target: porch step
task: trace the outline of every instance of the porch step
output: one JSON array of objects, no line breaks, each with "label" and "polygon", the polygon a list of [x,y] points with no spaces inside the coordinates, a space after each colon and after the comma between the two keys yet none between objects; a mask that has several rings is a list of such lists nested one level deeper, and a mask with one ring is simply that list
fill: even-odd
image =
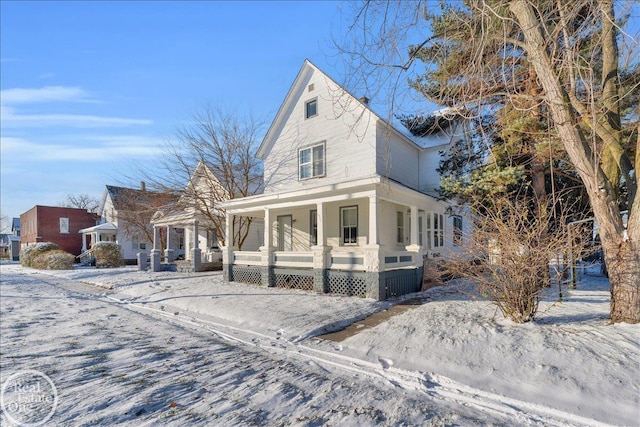
[{"label": "porch step", "polygon": [[177,272],[184,273],[191,273],[195,272],[195,271],[191,262],[192,261],[179,260],[174,262],[175,267]]}]

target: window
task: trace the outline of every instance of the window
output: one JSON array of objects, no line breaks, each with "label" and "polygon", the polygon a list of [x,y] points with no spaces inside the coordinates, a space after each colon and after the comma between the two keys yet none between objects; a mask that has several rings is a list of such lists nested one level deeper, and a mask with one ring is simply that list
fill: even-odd
[{"label": "window", "polygon": [[462,225],[462,218],[463,217],[455,215],[457,216],[453,216],[453,244],[456,246],[461,246],[462,244],[462,234],[463,230]]},{"label": "window", "polygon": [[69,232],[69,218],[67,218],[61,217],[59,222],[60,228],[60,233],[64,234],[68,234]]},{"label": "window", "polygon": [[419,216],[418,217],[418,243],[420,246],[424,246],[423,231],[423,216],[421,215]]},{"label": "window", "polygon": [[434,247],[444,247],[444,216],[441,214],[434,213]]},{"label": "window", "polygon": [[396,236],[397,240],[397,243],[403,243],[404,241],[404,213],[400,211],[396,211],[396,218],[397,232]]},{"label": "window", "polygon": [[315,99],[310,100],[305,103],[305,119],[307,119],[313,117],[317,115],[317,98],[313,98]]},{"label": "window", "polygon": [[142,241],[140,241],[140,239],[139,235],[136,235],[132,236],[132,249],[135,250],[146,250],[146,242]]},{"label": "window", "polygon": [[318,245],[317,230],[318,225],[317,220],[317,210],[311,210],[310,213],[310,245],[313,246]]},{"label": "window", "polygon": [[302,180],[317,177],[325,176],[325,144],[322,143],[311,147],[300,149],[299,154],[299,179]]},{"label": "window", "polygon": [[344,245],[352,245],[357,244],[358,224],[358,213],[357,206],[352,206],[348,207],[341,207],[340,210],[341,242]]}]

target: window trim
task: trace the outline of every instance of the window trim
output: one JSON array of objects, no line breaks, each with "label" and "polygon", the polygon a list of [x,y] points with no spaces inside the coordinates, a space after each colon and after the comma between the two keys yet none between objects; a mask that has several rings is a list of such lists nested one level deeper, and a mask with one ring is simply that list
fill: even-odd
[{"label": "window trim", "polygon": [[[304,106],[304,114],[305,120],[308,119],[319,116],[318,115],[318,101],[317,97],[315,97],[305,101]],[[315,104],[315,113],[311,115],[309,115],[309,107],[311,104]]]},{"label": "window trim", "polygon": [[[70,234],[70,219],[67,217],[60,217],[59,220],[59,233],[62,234]],[[62,227],[64,223],[65,227]]]},{"label": "window trim", "polygon": [[[299,148],[298,151],[298,177],[299,181],[303,181],[316,178],[321,178],[326,176],[326,141],[322,141],[322,142],[307,146]],[[322,174],[314,175],[315,170],[315,166],[316,161],[314,158],[314,149],[318,147],[322,147]],[[302,164],[301,160],[301,153],[306,150],[310,150],[310,162]],[[302,177],[302,167],[309,165],[311,169],[311,174],[307,177]]]},{"label": "window trim", "polygon": [[[351,205],[349,206],[342,206],[339,208],[340,216],[340,246],[358,246],[358,240],[359,214],[358,205]],[[349,228],[355,228],[355,236],[353,236],[355,242],[345,242],[345,238],[344,231],[345,227],[344,222],[344,216],[343,212],[346,210],[350,210],[355,209],[356,214],[355,218],[356,220],[355,227],[350,225]]]}]

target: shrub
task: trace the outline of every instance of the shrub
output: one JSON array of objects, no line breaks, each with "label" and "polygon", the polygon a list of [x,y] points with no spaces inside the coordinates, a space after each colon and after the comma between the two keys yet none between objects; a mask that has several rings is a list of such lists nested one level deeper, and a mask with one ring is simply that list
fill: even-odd
[{"label": "shrub", "polygon": [[[517,323],[524,323],[534,319],[538,309],[540,291],[550,283],[549,264],[557,255],[568,251],[566,231],[562,226],[568,222],[560,207],[551,202],[535,205],[530,199],[518,200],[497,197],[493,202],[495,208],[477,213],[472,219],[474,223],[474,235],[469,237],[463,251],[464,259],[446,264],[449,273],[455,277],[464,277],[475,283],[482,295],[489,298],[500,310],[504,316]],[[555,210],[559,212],[555,219],[549,213]],[[547,212],[547,215],[537,215],[538,212]]]},{"label": "shrub", "polygon": [[123,260],[120,245],[113,242],[98,242],[92,246],[91,250],[95,258],[97,267],[118,267],[123,264]]},{"label": "shrub", "polygon": [[73,269],[73,265],[75,260],[75,256],[60,250],[52,250],[54,251],[49,251],[42,254],[36,258],[34,267],[37,268],[51,270],[69,270]]},{"label": "shrub", "polygon": [[19,257],[21,265],[27,267],[39,268],[34,265],[36,258],[49,251],[61,250],[55,243],[49,242],[39,242],[25,247],[21,249]]},{"label": "shrub", "polygon": [[20,261],[22,266],[39,269],[58,270],[62,270],[73,269],[73,265],[76,257],[59,249],[58,245],[51,242],[40,242],[23,248],[20,253]]}]

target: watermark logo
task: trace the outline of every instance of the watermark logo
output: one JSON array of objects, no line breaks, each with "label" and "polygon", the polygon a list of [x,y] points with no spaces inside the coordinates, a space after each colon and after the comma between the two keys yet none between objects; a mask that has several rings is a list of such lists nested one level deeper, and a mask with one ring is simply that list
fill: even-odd
[{"label": "watermark logo", "polygon": [[0,396],[0,406],[4,415],[10,422],[23,427],[33,427],[43,425],[52,417],[56,409],[58,401],[58,396],[56,388],[52,380],[42,372],[35,370],[22,370],[14,373],[7,378],[2,385]]}]

